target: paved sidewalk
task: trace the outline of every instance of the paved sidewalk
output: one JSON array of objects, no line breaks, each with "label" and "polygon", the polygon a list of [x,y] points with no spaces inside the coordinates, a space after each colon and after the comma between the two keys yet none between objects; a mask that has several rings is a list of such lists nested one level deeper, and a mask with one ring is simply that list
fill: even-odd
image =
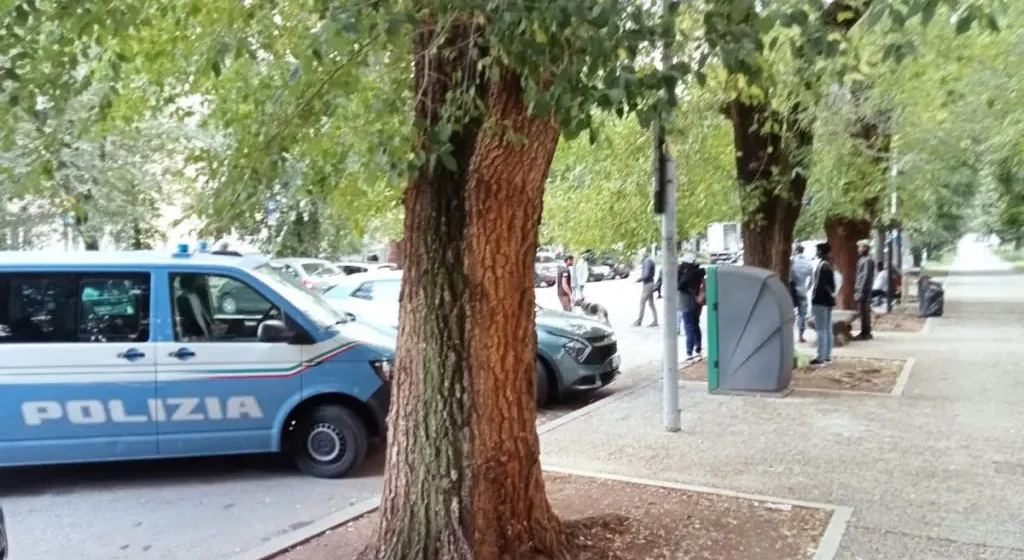
[{"label": "paved sidewalk", "polygon": [[920,334],[878,334],[875,341],[841,348],[840,354],[887,357],[915,357],[916,363],[902,397],[797,393],[785,399],[710,396],[694,385],[682,386],[683,433],[670,434],[661,430],[660,383],[654,383],[542,435],[543,460],[547,465],[652,478],[853,507],[854,516],[839,550],[838,559],[1024,560],[1024,376],[1019,373],[1024,350],[1024,276],[1008,276],[1003,265],[986,248],[967,239],[954,265],[956,271],[987,270],[983,275],[951,275],[946,281],[946,317],[933,320],[928,332]]}]

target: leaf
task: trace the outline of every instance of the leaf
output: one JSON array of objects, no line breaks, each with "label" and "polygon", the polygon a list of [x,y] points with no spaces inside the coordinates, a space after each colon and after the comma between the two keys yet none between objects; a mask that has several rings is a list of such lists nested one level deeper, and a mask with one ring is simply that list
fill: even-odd
[{"label": "leaf", "polygon": [[921,24],[927,27],[933,19],[937,9],[940,0],[926,0],[921,9]]},{"label": "leaf", "polygon": [[458,166],[456,161],[452,155],[448,152],[444,152],[439,155],[441,161],[445,168],[452,172],[458,172]]},{"label": "leaf", "polygon": [[964,10],[957,18],[955,24],[955,30],[958,35],[961,35],[969,31],[975,20],[975,14],[970,10]]}]

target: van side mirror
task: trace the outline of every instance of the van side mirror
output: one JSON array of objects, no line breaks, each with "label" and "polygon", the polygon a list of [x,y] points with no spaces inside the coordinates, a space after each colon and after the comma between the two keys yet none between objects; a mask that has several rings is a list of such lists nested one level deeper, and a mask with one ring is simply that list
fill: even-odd
[{"label": "van side mirror", "polygon": [[292,340],[294,334],[286,325],[283,321],[275,319],[268,319],[259,324],[257,331],[257,339],[259,342],[276,343],[286,343]]}]

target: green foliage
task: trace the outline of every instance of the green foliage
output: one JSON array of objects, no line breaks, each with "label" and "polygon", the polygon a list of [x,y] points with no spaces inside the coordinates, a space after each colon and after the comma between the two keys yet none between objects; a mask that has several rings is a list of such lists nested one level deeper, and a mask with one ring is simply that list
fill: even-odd
[{"label": "green foliage", "polygon": [[[597,141],[593,143],[580,139],[563,143],[559,148],[548,179],[541,241],[562,243],[575,248],[592,248],[596,250],[612,250],[621,245],[630,251],[656,242],[660,236],[660,219],[652,213],[652,176],[653,146],[652,135],[635,121],[610,118],[603,120]],[[714,111],[714,99],[704,96],[688,98],[679,108],[669,128],[669,147],[674,157],[678,189],[677,220],[679,238],[686,239],[704,232],[709,222],[734,219],[738,213],[732,166],[730,128]]]}]

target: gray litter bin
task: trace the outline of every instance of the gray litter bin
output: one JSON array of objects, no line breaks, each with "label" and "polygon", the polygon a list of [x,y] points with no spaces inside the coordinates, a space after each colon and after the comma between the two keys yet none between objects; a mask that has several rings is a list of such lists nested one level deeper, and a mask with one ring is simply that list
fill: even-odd
[{"label": "gray litter bin", "polygon": [[708,392],[745,392],[778,393],[787,390],[792,379],[794,344],[794,306],[790,291],[773,272],[760,268],[741,266],[707,266],[706,285],[708,312]]}]

